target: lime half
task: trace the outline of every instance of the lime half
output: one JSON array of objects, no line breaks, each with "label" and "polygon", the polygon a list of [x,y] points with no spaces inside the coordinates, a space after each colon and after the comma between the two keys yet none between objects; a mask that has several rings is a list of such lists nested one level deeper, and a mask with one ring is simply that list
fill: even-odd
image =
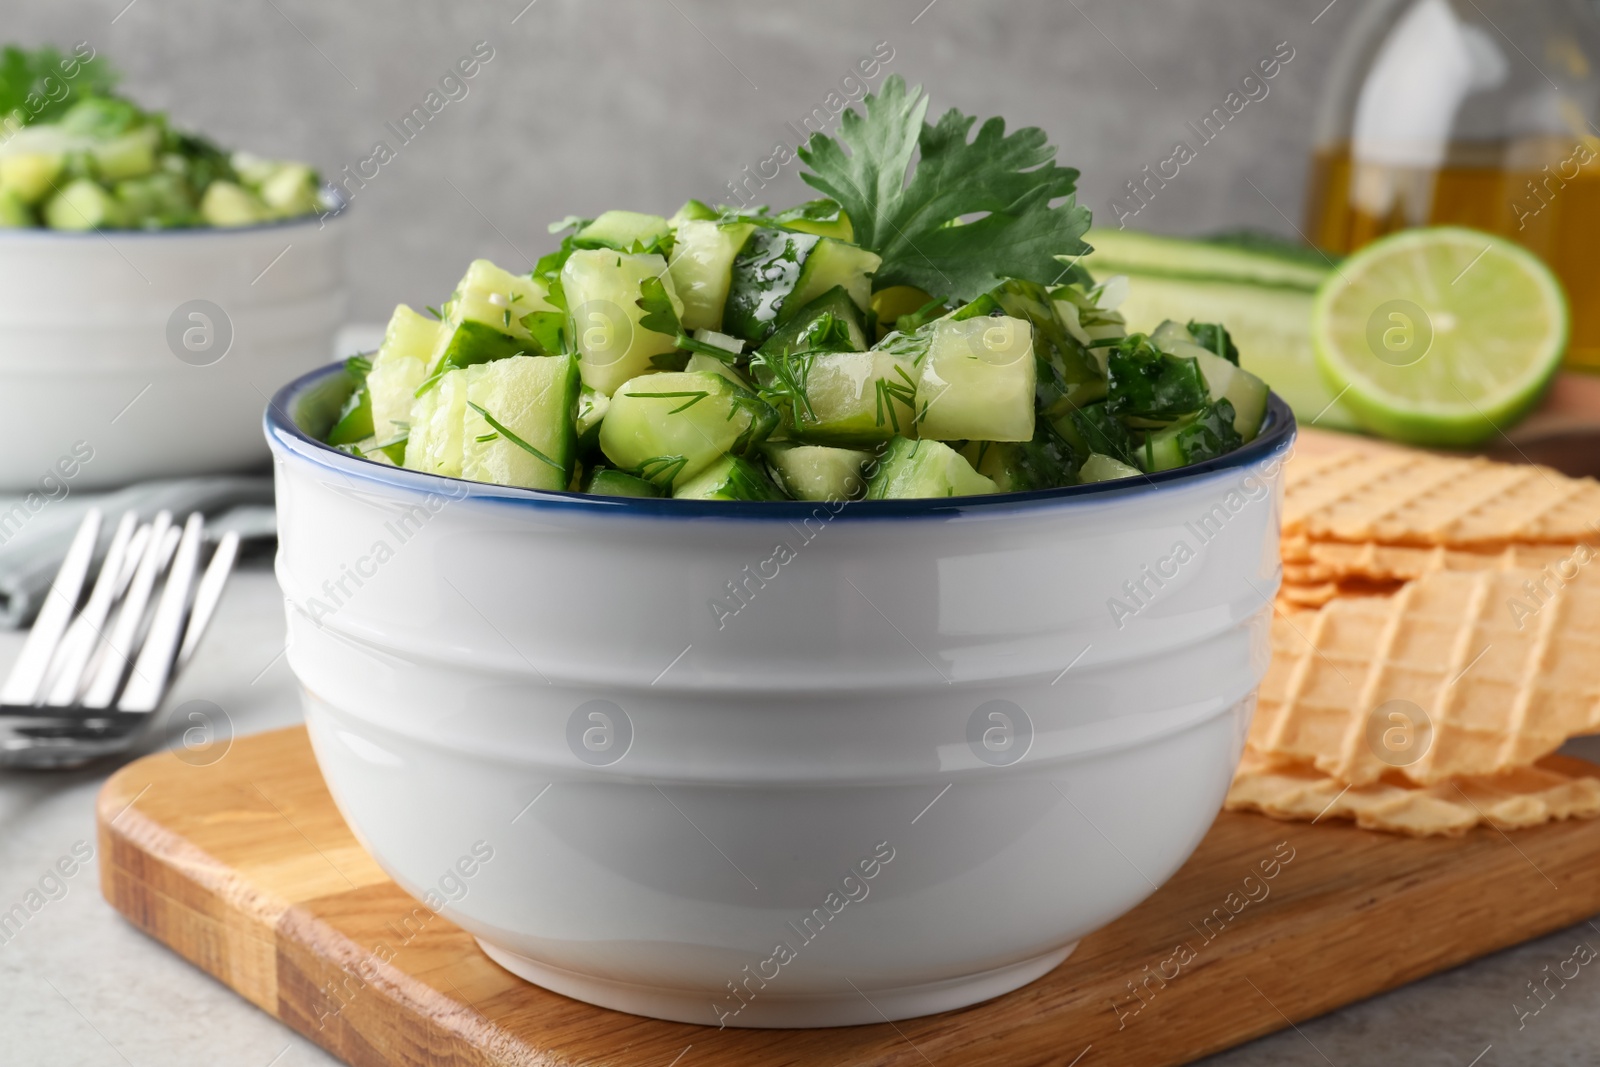
[{"label": "lime half", "polygon": [[1320,287],[1313,306],[1312,335],[1318,366],[1348,408],[1371,430],[1397,440],[1424,445],[1465,446],[1484,441],[1532,408],[1558,367],[1567,342],[1568,310],[1561,284],[1541,260],[1504,238],[1464,228],[1440,227],[1405,231],[1375,243],[1342,262]]}]

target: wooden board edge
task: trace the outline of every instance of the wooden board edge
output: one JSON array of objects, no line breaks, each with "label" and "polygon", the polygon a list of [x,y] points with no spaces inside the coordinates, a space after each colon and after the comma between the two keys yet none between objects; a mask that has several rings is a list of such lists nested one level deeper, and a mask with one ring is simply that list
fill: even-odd
[{"label": "wooden board edge", "polygon": [[[549,1056],[497,1024],[468,1003],[459,1002],[434,987],[421,975],[413,975],[383,960],[314,913],[317,900],[287,909],[277,927],[278,1019],[353,1067],[380,1067],[393,1063],[435,1063],[447,1056],[452,1067],[500,1067],[510,1064],[549,1064]],[[396,1026],[396,1018],[416,1023]]]},{"label": "wooden board edge", "polygon": [[101,896],[129,922],[270,1014],[277,1015],[274,928],[287,903],[252,887],[219,860],[154,821],[137,807],[143,788],[128,798],[129,781],[141,780],[158,753],[126,766],[106,781],[95,800]]}]

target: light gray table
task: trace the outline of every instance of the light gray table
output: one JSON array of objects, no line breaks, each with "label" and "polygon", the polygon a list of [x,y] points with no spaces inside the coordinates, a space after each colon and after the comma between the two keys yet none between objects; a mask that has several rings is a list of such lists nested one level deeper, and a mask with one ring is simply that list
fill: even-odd
[{"label": "light gray table", "polygon": [[[66,893],[42,908],[16,937],[0,945],[0,1065],[67,1067],[304,1067],[338,1062],[130,926],[101,899],[93,863],[65,883]],[[1569,956],[1580,939],[1600,948],[1600,923],[1573,928],[1301,1025],[1207,1061],[1213,1067],[1312,1067],[1389,1064],[1493,1067],[1506,1064],[1591,1065],[1600,1057],[1600,961],[1585,967],[1547,1007],[1519,1030],[1514,1004],[1525,1002],[1527,983]],[[269,568],[259,563],[236,574],[206,642],[172,699],[207,698],[225,709],[238,735],[280,727],[301,720],[293,679],[282,657],[284,626],[280,594]],[[0,912],[21,900],[75,843],[94,844],[93,800],[108,768],[68,774],[0,775]],[[0,671],[6,670],[22,645],[20,634],[0,634]],[[1078,1067],[1095,1067],[1092,1049]]]}]

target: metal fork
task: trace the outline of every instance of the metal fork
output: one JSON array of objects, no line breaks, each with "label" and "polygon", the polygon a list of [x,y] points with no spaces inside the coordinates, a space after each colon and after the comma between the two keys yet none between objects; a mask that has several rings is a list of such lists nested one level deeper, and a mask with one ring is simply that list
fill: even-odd
[{"label": "metal fork", "polygon": [[180,532],[168,511],[159,512],[152,522],[140,525],[133,511],[122,515],[89,596],[78,610],[101,531],[102,514],[91,508],[77,531],[21,653],[0,691],[0,766],[70,767],[135,748],[151,731],[159,707],[177,673],[192,656],[211,619],[237,555],[239,539],[234,531],[223,535],[196,586],[203,539],[203,516],[191,513]]}]

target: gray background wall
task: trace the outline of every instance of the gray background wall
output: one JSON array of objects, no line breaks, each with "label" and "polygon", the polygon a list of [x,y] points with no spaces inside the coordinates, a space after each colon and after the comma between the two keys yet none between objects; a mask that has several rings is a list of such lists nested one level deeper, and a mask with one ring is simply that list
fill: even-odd
[{"label": "gray background wall", "polygon": [[[1310,0],[934,0],[799,0],[735,3],[716,0],[433,0],[133,0],[15,0],[3,36],[25,43],[89,41],[123,71],[129,93],[232,146],[311,161],[332,175],[371,156],[376,141],[400,144],[385,123],[399,121],[477,41],[489,42],[495,58],[356,194],[347,219],[353,319],[382,320],[395,302],[434,303],[446,296],[469,258],[481,254],[519,270],[549,248],[548,221],[618,206],[670,214],[688,196],[718,198],[726,182],[796,139],[784,126],[823,102],[840,78],[882,41],[895,51],[885,70],[930,87],[934,106],[1046,128],[1065,162],[1082,170],[1080,198],[1103,220],[1121,184],[1171,154],[1187,120],[1198,121],[1283,41],[1296,51],[1264,99],[1250,104],[1132,223],[1179,234],[1248,225],[1292,235],[1302,216],[1305,168],[1317,100],[1333,49],[1362,1]],[[770,202],[782,205],[812,196],[791,163],[769,188]]]}]

